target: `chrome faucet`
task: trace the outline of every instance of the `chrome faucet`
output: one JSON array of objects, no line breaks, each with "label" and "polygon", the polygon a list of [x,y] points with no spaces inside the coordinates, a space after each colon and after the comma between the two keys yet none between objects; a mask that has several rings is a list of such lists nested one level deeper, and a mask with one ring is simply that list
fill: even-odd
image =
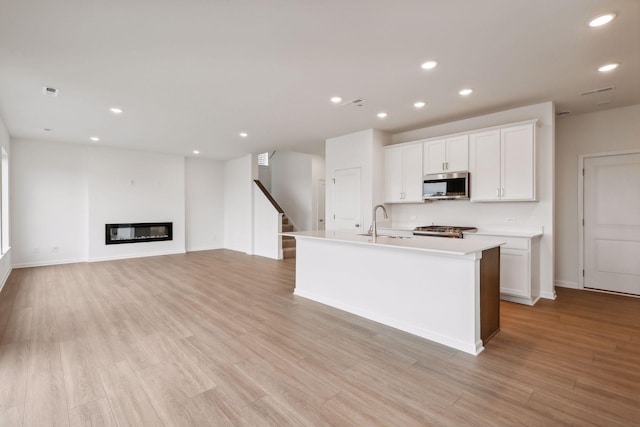
[{"label": "chrome faucet", "polygon": [[377,205],[373,208],[372,217],[372,237],[375,239],[377,236],[377,225],[376,216],[377,210],[378,208],[382,208],[385,220],[389,218],[388,217],[386,209],[383,205],[379,204],[381,205]]}]

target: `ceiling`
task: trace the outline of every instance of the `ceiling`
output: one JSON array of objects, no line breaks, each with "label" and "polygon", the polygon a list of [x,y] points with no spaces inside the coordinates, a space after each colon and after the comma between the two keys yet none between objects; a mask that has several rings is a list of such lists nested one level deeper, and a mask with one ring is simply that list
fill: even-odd
[{"label": "ceiling", "polygon": [[[62,0],[0,0],[0,113],[12,137],[122,147],[191,156],[196,148],[206,158],[226,159],[269,150],[323,152],[324,139],[370,128],[397,132],[543,101],[556,101],[556,110],[577,114],[640,103],[640,1],[634,0],[245,0]],[[617,12],[617,19],[602,28],[588,28],[587,20],[604,12]],[[362,96],[363,107],[334,105],[328,100],[337,94],[346,101]],[[621,62],[619,69],[603,75],[596,68],[609,62]],[[578,93],[614,85],[614,91],[582,96]],[[439,61],[436,69],[425,71],[419,66],[428,59]],[[57,98],[42,95],[43,85],[59,89]],[[465,86],[476,90],[466,98],[457,93]],[[120,116],[108,112],[115,105],[125,110]],[[428,104],[419,110],[412,105],[420,99]],[[375,115],[382,111],[389,113],[384,120]],[[100,142],[89,142],[91,136],[100,136]]]}]

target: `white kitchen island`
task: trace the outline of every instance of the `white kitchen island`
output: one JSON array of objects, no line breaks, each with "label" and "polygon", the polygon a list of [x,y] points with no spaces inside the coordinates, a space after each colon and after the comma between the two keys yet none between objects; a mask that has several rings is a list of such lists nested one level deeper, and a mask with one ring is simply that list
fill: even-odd
[{"label": "white kitchen island", "polygon": [[313,231],[281,234],[296,237],[296,279],[295,294],[475,355],[484,349],[484,344],[499,331],[499,279],[500,241],[454,239],[434,237],[417,237],[406,239],[379,236],[375,241],[370,237],[347,232]]}]

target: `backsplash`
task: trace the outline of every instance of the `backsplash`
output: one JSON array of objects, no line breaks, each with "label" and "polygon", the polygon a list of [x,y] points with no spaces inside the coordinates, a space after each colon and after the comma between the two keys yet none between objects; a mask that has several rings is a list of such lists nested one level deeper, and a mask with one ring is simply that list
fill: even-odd
[{"label": "backsplash", "polygon": [[506,229],[515,228],[527,228],[531,226],[539,226],[543,224],[540,217],[540,212],[544,210],[543,202],[483,203],[474,203],[464,200],[446,200],[417,204],[397,204],[391,205],[390,214],[393,228],[413,228],[417,226],[434,225],[474,226],[479,228],[486,227]]}]

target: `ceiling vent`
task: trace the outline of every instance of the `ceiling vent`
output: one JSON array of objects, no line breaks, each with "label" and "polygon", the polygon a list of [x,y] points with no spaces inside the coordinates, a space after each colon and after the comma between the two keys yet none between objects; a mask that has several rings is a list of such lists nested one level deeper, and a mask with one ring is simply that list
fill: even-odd
[{"label": "ceiling vent", "polygon": [[360,107],[364,106],[364,99],[360,98],[356,98],[351,100],[350,100],[343,103],[340,105],[347,106],[351,105],[355,106]]},{"label": "ceiling vent", "polygon": [[610,91],[615,89],[615,86],[608,86],[610,87],[606,87],[597,89],[590,90],[579,94],[581,96],[589,95],[594,94]]},{"label": "ceiling vent", "polygon": [[57,97],[59,92],[59,90],[55,88],[46,86],[44,86],[42,90],[44,95],[48,96]]}]

